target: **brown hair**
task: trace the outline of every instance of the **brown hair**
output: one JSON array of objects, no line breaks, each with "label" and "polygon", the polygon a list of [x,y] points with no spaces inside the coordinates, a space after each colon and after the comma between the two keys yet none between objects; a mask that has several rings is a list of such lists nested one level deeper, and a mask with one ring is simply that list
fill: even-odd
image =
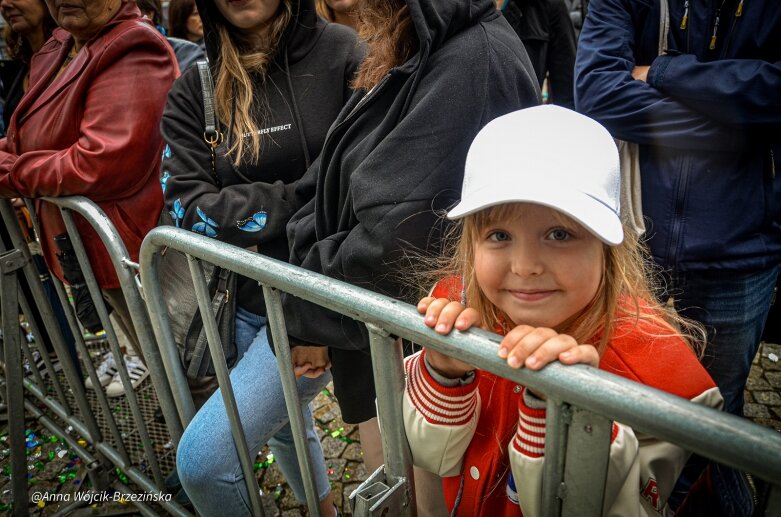
[{"label": "brown hair", "polygon": [[[29,63],[34,53],[28,41],[22,34],[15,31],[11,28],[10,24],[6,24],[3,34],[4,40],[10,57],[25,63]],[[44,37],[44,42],[50,38],[54,29],[57,28],[57,24],[51,15],[48,7],[43,0],[39,0],[43,6],[44,12],[44,16],[42,21]]]},{"label": "brown hair", "polygon": [[[610,340],[614,338],[614,331],[620,321],[649,321],[651,325],[636,326],[643,332],[653,328],[657,336],[680,335],[695,351],[700,352],[705,343],[705,333],[702,327],[678,315],[672,308],[659,303],[653,293],[658,286],[654,283],[655,271],[646,248],[632,231],[624,228],[624,241],[616,246],[604,245],[604,272],[601,283],[593,300],[578,314],[565,324],[565,331],[579,342],[593,344],[602,354]],[[519,216],[520,203],[507,203],[485,209],[465,217],[453,226],[448,238],[450,252],[436,274],[439,279],[448,276],[455,276],[463,281],[463,292],[468,306],[474,308],[480,316],[482,325],[491,328],[501,325],[506,332],[511,324],[511,320],[489,301],[478,285],[474,269],[475,259],[475,245],[482,231],[493,221]]]},{"label": "brown hair", "polygon": [[137,5],[143,14],[151,12],[152,14],[152,18],[151,22],[156,26],[163,25],[162,14],[162,8],[160,0],[136,0]]},{"label": "brown hair", "polygon": [[215,86],[215,98],[216,112],[220,120],[230,122],[230,132],[234,135],[229,143],[228,153],[232,156],[235,165],[239,165],[247,152],[251,161],[258,161],[261,149],[261,137],[256,119],[263,114],[265,99],[257,99],[255,95],[255,83],[257,79],[252,76],[265,73],[284,31],[292,18],[292,9],[291,0],[282,0],[278,10],[270,24],[267,38],[262,48],[258,48],[242,34],[229,28],[223,18],[219,17],[214,20],[219,38],[219,53],[217,79]]},{"label": "brown hair", "polygon": [[333,9],[327,4],[326,0],[316,0],[315,3],[316,10],[318,14],[325,19],[330,22],[335,22],[335,15]]},{"label": "brown hair", "polygon": [[418,40],[405,0],[365,0],[358,11],[358,35],[367,42],[367,54],[358,70],[352,88],[368,90],[375,86],[392,68],[401,64],[408,60],[418,48]]},{"label": "brown hair", "polygon": [[169,33],[171,37],[188,40],[188,35],[187,22],[195,7],[195,0],[171,0],[168,7]]}]

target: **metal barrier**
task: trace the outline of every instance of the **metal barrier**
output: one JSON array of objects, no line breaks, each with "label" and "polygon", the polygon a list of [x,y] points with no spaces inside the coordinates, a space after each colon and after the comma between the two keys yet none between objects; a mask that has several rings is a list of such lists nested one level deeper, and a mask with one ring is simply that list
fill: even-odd
[{"label": "metal barrier", "polygon": [[[772,484],[766,515],[781,515],[781,434],[737,417],[701,406],[597,369],[581,366],[565,367],[555,362],[538,372],[511,369],[496,356],[497,336],[479,329],[444,337],[424,326],[414,307],[387,297],[315,274],[254,253],[179,229],[168,227],[154,229],[143,242],[140,261],[142,282],[153,327],[169,377],[182,374],[159,284],[158,269],[161,248],[167,247],[187,253],[202,312],[207,308],[206,285],[198,261],[204,260],[263,283],[270,323],[302,470],[310,475],[306,488],[310,511],[318,516],[317,504],[303,435],[282,310],[278,291],[284,291],[365,323],[369,329],[377,395],[378,413],[383,431],[384,466],[368,478],[351,496],[355,515],[414,515],[415,503],[411,458],[402,421],[402,398],[404,389],[403,356],[397,336],[461,359],[472,365],[543,392],[548,398],[543,504],[547,515],[601,515],[611,420],[619,421],[641,432],[679,445],[688,450],[752,474]],[[238,415],[213,318],[204,318],[211,352],[233,426],[243,469],[252,468],[240,430]],[[192,401],[185,383],[171,383],[184,427],[192,417]],[[255,513],[263,514],[253,476],[245,476]]]},{"label": "metal barrier", "polygon": [[[78,367],[71,357],[23,235],[15,212],[7,200],[0,199],[0,213],[14,248],[8,251],[0,243],[0,293],[2,305],[6,383],[15,514],[26,514],[29,503],[27,485],[24,431],[24,412],[25,408],[53,433],[62,437],[87,465],[93,490],[100,491],[112,486],[121,492],[127,492],[127,488],[113,481],[109,471],[118,468],[143,491],[153,493],[164,492],[164,479],[145,419],[125,368],[119,343],[73,218],[73,211],[83,217],[99,235],[111,258],[141,346],[157,397],[173,438],[178,440],[182,430],[156,343],[149,327],[149,317],[135,281],[134,266],[124,245],[109,219],[95,204],[85,198],[71,197],[44,200],[58,206],[92,299],[104,328],[110,351],[118,361],[126,398],[144,453],[137,462],[132,458],[104,390],[96,389],[98,413],[92,411]],[[35,309],[41,317],[63,371],[67,385],[63,387],[41,342],[40,354],[47,369],[43,375],[37,370],[29,344],[19,337],[18,308],[29,317]],[[87,374],[96,388],[101,385],[72,307],[62,283],[52,276],[53,285],[75,339],[75,346]],[[92,446],[90,450],[23,395],[29,394]],[[163,499],[157,501],[171,515],[190,515],[177,502]],[[21,295],[17,275],[22,272],[33,295],[33,306]],[[20,350],[32,368],[32,376],[23,377]],[[142,502],[132,501],[146,515],[154,514],[150,507]],[[29,318],[34,336],[42,336],[33,319]],[[55,396],[50,395],[44,376],[49,378]],[[33,204],[27,203],[34,219]],[[105,422],[105,428],[98,424],[99,418]]]}]

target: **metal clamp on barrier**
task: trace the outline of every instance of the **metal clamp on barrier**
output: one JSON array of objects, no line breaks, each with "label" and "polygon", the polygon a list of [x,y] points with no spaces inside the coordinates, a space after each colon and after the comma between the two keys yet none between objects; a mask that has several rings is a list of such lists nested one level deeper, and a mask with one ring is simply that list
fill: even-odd
[{"label": "metal clamp on barrier", "polygon": [[407,489],[408,479],[400,478],[392,487],[388,486],[383,466],[381,466],[349,496],[352,512],[355,517],[376,516],[392,516],[401,515],[408,504]]},{"label": "metal clamp on barrier", "polygon": [[0,254],[0,272],[3,274],[7,274],[22,269],[30,260],[20,249],[15,249],[10,251]]}]

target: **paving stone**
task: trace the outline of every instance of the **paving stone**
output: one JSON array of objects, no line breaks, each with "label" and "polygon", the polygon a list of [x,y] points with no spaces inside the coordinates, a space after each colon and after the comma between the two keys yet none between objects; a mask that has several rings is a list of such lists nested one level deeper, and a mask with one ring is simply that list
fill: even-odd
[{"label": "paving stone", "polygon": [[758,424],[775,430],[776,431],[781,432],[781,420],[778,420],[770,418],[754,418],[754,422]]},{"label": "paving stone", "polygon": [[754,391],[759,390],[770,390],[771,387],[767,380],[762,376],[762,372],[757,368],[753,368],[751,373],[747,380],[746,389]]},{"label": "paving stone", "polygon": [[781,391],[781,371],[779,372],[765,372],[764,376],[772,387],[774,389],[777,391]]},{"label": "paving stone", "polygon": [[291,510],[286,510],[282,512],[282,517],[303,517],[307,514],[299,509],[293,509]]},{"label": "paving stone", "polygon": [[775,416],[781,419],[781,407],[773,407],[775,408],[771,408],[772,414],[773,412]]},{"label": "paving stone", "polygon": [[767,407],[763,405],[755,403],[744,404],[744,415],[748,418],[754,420],[762,418],[769,418],[770,414]]},{"label": "paving stone", "polygon": [[351,461],[363,461],[363,455],[360,443],[355,442],[348,445],[341,457]]},{"label": "paving stone", "polygon": [[339,458],[342,453],[346,448],[348,444],[345,442],[327,435],[321,441],[324,454],[326,458]]},{"label": "paving stone", "polygon": [[265,517],[280,517],[280,511],[276,504],[276,501],[273,494],[268,494],[264,492],[261,499]]},{"label": "paving stone", "polygon": [[285,483],[284,477],[276,462],[267,468],[265,473],[263,477],[263,486],[272,490],[276,485]]},{"label": "paving stone", "polygon": [[314,418],[319,422],[323,424],[328,424],[339,416],[338,409],[338,404],[333,404],[331,405],[326,405],[320,408],[313,413]]},{"label": "paving stone", "polygon": [[762,404],[769,406],[777,406],[781,405],[781,395],[774,391],[754,391],[754,397],[757,403]]},{"label": "paving stone", "polygon": [[326,460],[326,465],[328,477],[330,481],[337,481],[341,480],[347,464],[347,460],[338,458],[336,459],[330,459]]},{"label": "paving stone", "polygon": [[366,470],[365,465],[363,462],[357,464],[354,474],[353,479],[363,482],[368,478],[369,474]]},{"label": "paving stone", "polygon": [[746,390],[744,392],[744,404],[747,404],[755,402],[754,399],[753,395],[750,391]]}]

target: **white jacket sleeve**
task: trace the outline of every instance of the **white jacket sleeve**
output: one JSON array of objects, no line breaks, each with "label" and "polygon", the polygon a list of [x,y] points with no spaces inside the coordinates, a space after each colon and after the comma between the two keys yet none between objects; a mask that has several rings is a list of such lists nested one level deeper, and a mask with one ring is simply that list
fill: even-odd
[{"label": "white jacket sleeve", "polygon": [[[667,500],[682,469],[690,454],[676,445],[643,435],[637,436],[631,428],[614,422],[612,431],[609,462],[602,515],[614,517],[643,516],[659,516],[667,514]],[[544,461],[545,427],[545,408],[530,407],[525,400],[530,400],[526,394],[519,401],[519,422],[517,432],[509,448],[511,466],[521,507],[524,517],[536,517],[542,515],[542,481]],[[694,398],[693,402],[718,408],[721,403],[721,397],[717,389],[713,388]]]},{"label": "white jacket sleeve", "polygon": [[425,350],[405,359],[406,387],[403,402],[404,425],[415,465],[443,477],[460,474],[464,455],[472,439],[479,418],[480,400],[476,381],[463,386],[445,387],[438,383],[427,370],[424,363]]}]

